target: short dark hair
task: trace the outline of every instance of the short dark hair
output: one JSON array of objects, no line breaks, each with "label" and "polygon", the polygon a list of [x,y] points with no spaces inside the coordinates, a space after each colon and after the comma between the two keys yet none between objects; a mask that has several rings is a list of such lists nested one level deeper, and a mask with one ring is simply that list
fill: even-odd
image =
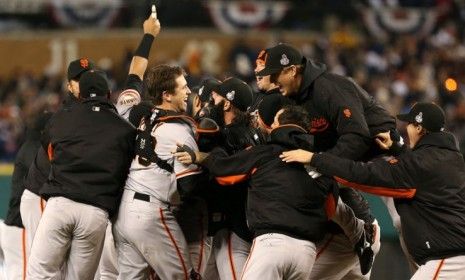
[{"label": "short dark hair", "polygon": [[310,126],[310,117],[308,113],[303,107],[299,106],[292,105],[288,105],[282,108],[283,112],[279,115],[278,120],[280,125],[293,124],[301,127],[307,131],[309,131],[308,130]]},{"label": "short dark hair", "polygon": [[252,121],[252,117],[249,112],[245,111],[247,112],[242,111],[239,109],[233,106],[232,105],[232,110],[234,113],[234,118],[232,122],[232,123],[241,124],[247,126],[251,125]]},{"label": "short dark hair", "polygon": [[175,89],[177,85],[175,80],[180,76],[185,75],[185,71],[181,67],[177,66],[172,66],[163,64],[152,67],[148,70],[146,74],[146,78],[147,91],[149,96],[153,97],[155,105],[160,105],[163,101],[163,92],[174,93]]}]

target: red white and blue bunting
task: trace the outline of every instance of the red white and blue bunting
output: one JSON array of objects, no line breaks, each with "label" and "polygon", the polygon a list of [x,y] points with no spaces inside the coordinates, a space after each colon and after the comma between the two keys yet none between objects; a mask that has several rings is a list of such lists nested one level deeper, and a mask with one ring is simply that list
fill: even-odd
[{"label": "red white and blue bunting", "polygon": [[263,29],[271,26],[279,22],[285,15],[289,8],[289,3],[284,1],[224,1],[210,0],[207,3],[213,21],[218,28],[224,32],[229,33],[234,33],[248,29]]},{"label": "red white and blue bunting", "polygon": [[422,37],[431,33],[435,26],[437,18],[436,13],[434,9],[406,8],[384,8],[379,10],[373,9],[367,9],[362,11],[364,21],[366,26],[372,35],[381,39],[386,39],[389,34],[413,34]]},{"label": "red white and blue bunting", "polygon": [[110,26],[115,18],[118,14],[122,5],[121,0],[51,0],[50,3],[52,12],[55,19],[59,25],[69,27],[79,27],[83,26],[100,27],[106,27]]}]

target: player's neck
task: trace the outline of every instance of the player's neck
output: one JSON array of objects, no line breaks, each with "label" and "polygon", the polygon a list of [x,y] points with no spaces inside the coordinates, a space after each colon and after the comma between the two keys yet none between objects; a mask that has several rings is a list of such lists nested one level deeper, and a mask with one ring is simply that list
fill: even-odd
[{"label": "player's neck", "polygon": [[168,111],[176,111],[174,112],[178,111],[171,105],[171,103],[164,102],[161,104],[156,106],[157,108]]},{"label": "player's neck", "polygon": [[229,110],[230,111],[225,111],[224,116],[224,121],[225,125],[228,125],[232,123],[235,117],[235,114]]}]

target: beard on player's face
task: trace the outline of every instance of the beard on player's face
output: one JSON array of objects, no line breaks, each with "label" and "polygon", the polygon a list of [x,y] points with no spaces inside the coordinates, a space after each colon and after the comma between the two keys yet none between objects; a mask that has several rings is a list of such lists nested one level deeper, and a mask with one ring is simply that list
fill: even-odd
[{"label": "beard on player's face", "polygon": [[212,102],[207,106],[209,107],[208,114],[210,116],[206,116],[214,120],[220,127],[224,127],[225,122],[224,121],[224,108],[225,100],[223,100],[218,103],[219,104],[215,104]]}]

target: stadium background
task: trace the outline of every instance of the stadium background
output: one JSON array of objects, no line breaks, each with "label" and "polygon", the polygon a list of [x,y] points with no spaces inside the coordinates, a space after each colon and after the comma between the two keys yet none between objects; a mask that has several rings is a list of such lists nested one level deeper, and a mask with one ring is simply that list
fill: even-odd
[{"label": "stadium background", "polygon": [[[404,112],[416,101],[434,101],[445,109],[448,120],[447,128],[457,136],[463,153],[465,146],[465,52],[463,27],[465,23],[465,0],[385,0],[349,1],[339,0],[317,1],[240,1],[156,0],[157,9],[162,29],[151,51],[150,64],[177,63],[186,68],[191,87],[207,76],[222,78],[233,75],[254,84],[254,61],[259,51],[278,42],[287,42],[299,47],[306,56],[327,64],[330,71],[352,77],[392,113]],[[141,35],[141,24],[150,11],[151,1],[145,0],[72,0],[0,0],[0,218],[4,218],[8,204],[12,165],[17,151],[24,137],[24,130],[36,113],[44,109],[54,110],[58,105],[65,90],[65,72],[68,62],[80,56],[89,57],[108,73],[113,87],[113,96],[117,96],[126,74],[131,55]],[[386,209],[377,197],[367,196],[382,227],[382,248],[375,263],[372,279],[408,279],[408,269]]]}]

